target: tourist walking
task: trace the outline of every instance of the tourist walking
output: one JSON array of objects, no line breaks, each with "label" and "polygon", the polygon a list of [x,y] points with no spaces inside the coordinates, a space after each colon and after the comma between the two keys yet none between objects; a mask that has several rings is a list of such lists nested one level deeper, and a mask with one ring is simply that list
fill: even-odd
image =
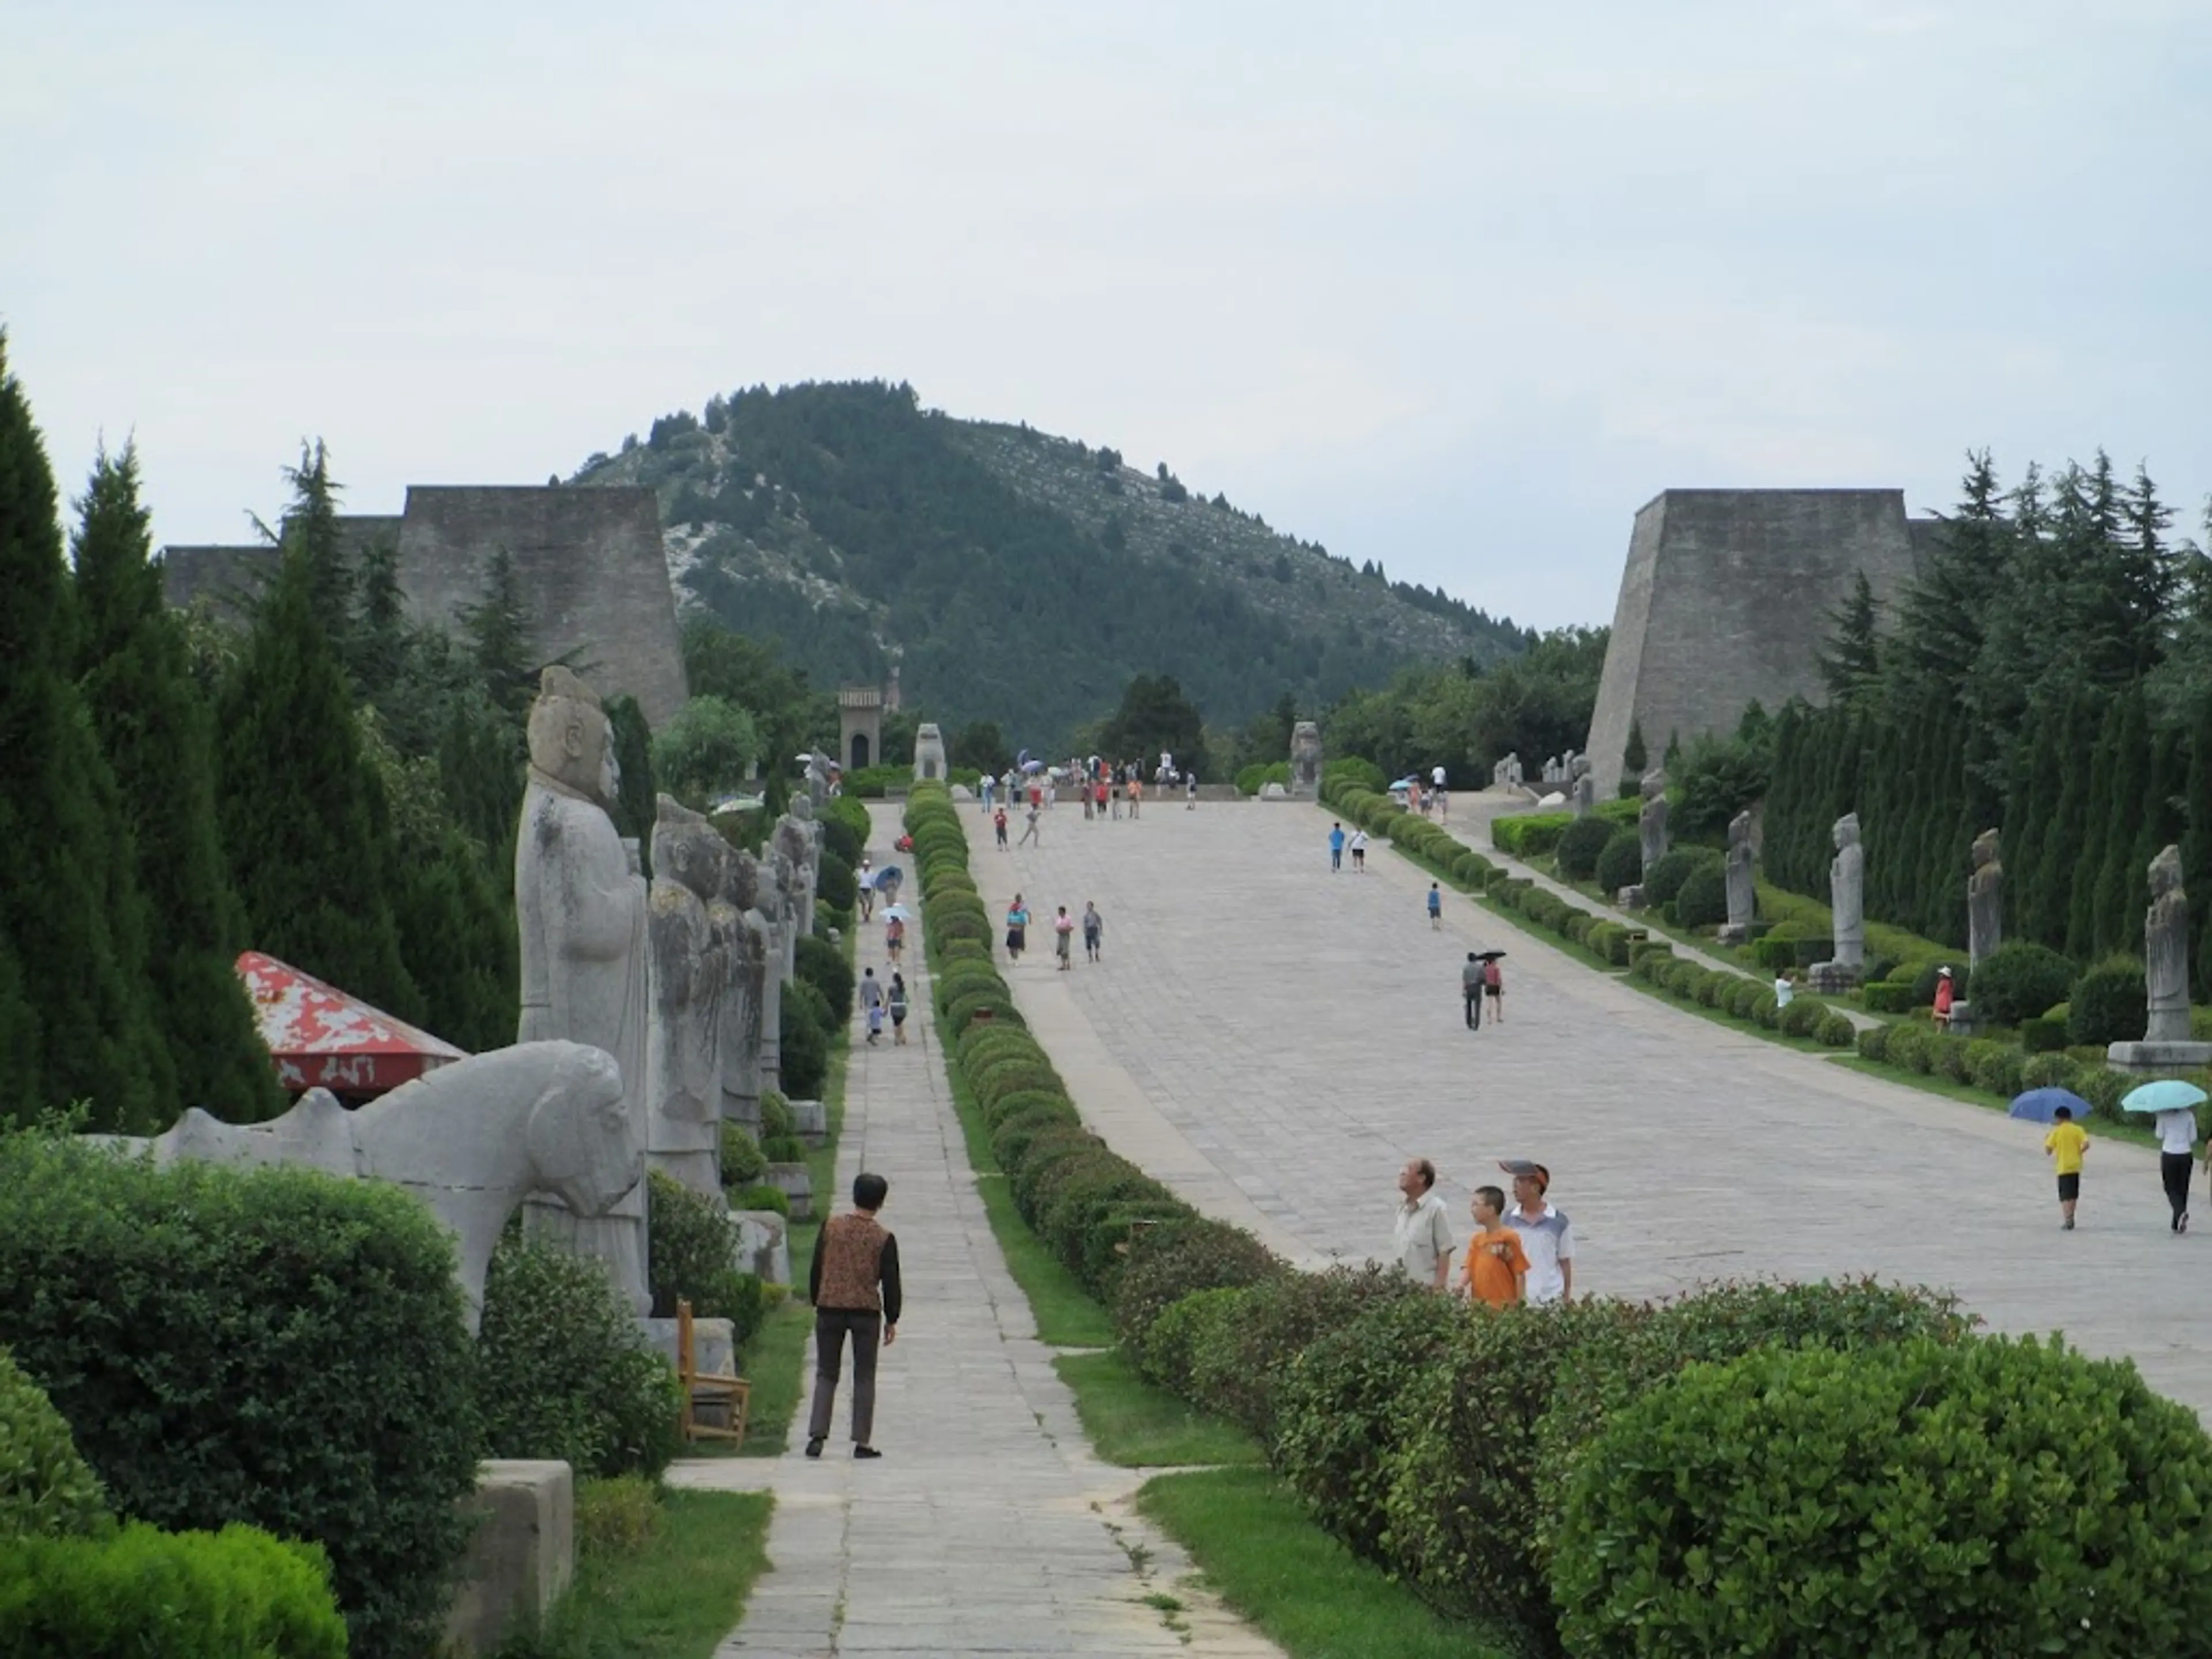
[{"label": "tourist walking", "polygon": [[1502,1023],[1502,971],[1498,960],[1494,956],[1485,963],[1483,970],[1484,991],[1490,1018],[1495,1023]]},{"label": "tourist walking", "polygon": [[1334,823],[1328,838],[1332,872],[1340,872],[1346,838],[1340,822]]},{"label": "tourist walking", "polygon": [[1198,797],[1199,782],[1196,772],[1193,770],[1186,775],[1186,810],[1194,810]]},{"label": "tourist walking", "polygon": [[1054,926],[1055,937],[1054,945],[1059,972],[1072,970],[1072,951],[1075,924],[1074,919],[1070,916],[1065,905],[1057,907]]},{"label": "tourist walking", "polygon": [[2153,1127],[2160,1141],[2160,1177],[2172,1211],[2170,1230],[2176,1233],[2186,1233],[2189,1218],[2189,1198],[2197,1126],[2194,1109],[2184,1107],[2160,1112],[2154,1116]]},{"label": "tourist walking", "polygon": [[860,1001],[866,1018],[867,1045],[873,1046],[878,1042],[884,1021],[884,1003],[883,987],[874,975],[872,968],[866,969],[860,988]]},{"label": "tourist walking", "polygon": [[1103,935],[1103,917],[1092,902],[1087,902],[1081,922],[1087,960],[1095,963],[1100,960]]},{"label": "tourist walking", "polygon": [[988,817],[992,813],[995,787],[995,779],[987,772],[980,778],[978,791],[981,812]]},{"label": "tourist walking", "polygon": [[1445,1287],[1454,1246],[1443,1200],[1433,1192],[1437,1171],[1429,1158],[1419,1158],[1408,1161],[1401,1170],[1397,1186],[1401,1195],[1394,1225],[1394,1257],[1398,1267],[1413,1282],[1441,1291]]},{"label": "tourist walking", "polygon": [[1130,772],[1127,791],[1129,817],[1133,820],[1139,817],[1143,788],[1141,779],[1136,769],[1133,767]]},{"label": "tourist walking", "polygon": [[1016,845],[1041,844],[1039,831],[1042,808],[1033,801],[1028,811],[1024,830]]},{"label": "tourist walking", "polygon": [[874,1459],[881,1455],[872,1446],[878,1347],[893,1346],[903,1306],[896,1237],[877,1218],[888,1194],[888,1182],[878,1174],[857,1175],[852,1187],[853,1210],[825,1221],[816,1241],[809,1273],[809,1299],[816,1310],[817,1373],[805,1455],[819,1458],[830,1431],[844,1345],[849,1338],[854,1358],[850,1430],[856,1459]]},{"label": "tourist walking", "polygon": [[876,875],[868,855],[864,854],[855,879],[861,920],[865,922],[871,919],[876,880]]},{"label": "tourist walking", "polygon": [[1433,931],[1440,931],[1442,904],[1439,883],[1433,881],[1426,896],[1426,910]]},{"label": "tourist walking", "polygon": [[902,974],[895,970],[886,994],[886,1000],[893,1030],[894,1046],[903,1046],[906,1042],[903,1029],[909,1008],[908,990]]},{"label": "tourist walking", "polygon": [[1484,991],[1485,965],[1474,952],[1469,951],[1461,972],[1461,981],[1466,1025],[1468,1030],[1480,1030]]},{"label": "tourist walking", "polygon": [[994,818],[995,838],[995,850],[1008,851],[1008,818],[1006,808],[1002,805],[996,810]]},{"label": "tourist walking", "polygon": [[1431,769],[1431,794],[1437,805],[1440,817],[1448,822],[1449,814],[1446,786],[1446,769],[1441,763]]},{"label": "tourist walking", "polygon": [[1006,914],[1006,943],[1010,959],[1017,963],[1025,946],[1026,929],[1030,918],[1021,895],[1018,893]]},{"label": "tourist walking", "polygon": [[1368,844],[1367,832],[1362,827],[1355,830],[1350,839],[1349,847],[1352,860],[1352,867],[1355,873],[1364,872],[1365,854]]},{"label": "tourist walking", "polygon": [[892,915],[887,921],[885,933],[885,950],[891,962],[896,965],[901,961],[907,926],[902,916]]},{"label": "tourist walking", "polygon": [[1574,1245],[1570,1219],[1547,1200],[1548,1170],[1542,1164],[1526,1160],[1501,1161],[1500,1168],[1512,1176],[1513,1206],[1504,1213],[1504,1224],[1519,1234],[1528,1264],[1526,1273],[1526,1299],[1533,1304],[1564,1304],[1571,1300]]},{"label": "tourist walking", "polygon": [[1504,1193],[1497,1186],[1486,1185],[1475,1190],[1470,1207],[1475,1231],[1466,1252],[1461,1291],[1471,1300],[1501,1308],[1525,1300],[1529,1263],[1520,1234],[1504,1224]]},{"label": "tourist walking", "polygon": [[[1096,819],[1103,821],[1108,817],[1110,790],[1102,774],[1090,787],[1095,799]],[[1112,815],[1118,817],[1118,810]]]},{"label": "tourist walking", "polygon": [[2090,1141],[2085,1132],[2073,1119],[2069,1107],[2057,1106],[2052,1113],[2053,1127],[2045,1137],[2045,1150],[2054,1160],[2063,1230],[2074,1231],[2083,1158]]}]

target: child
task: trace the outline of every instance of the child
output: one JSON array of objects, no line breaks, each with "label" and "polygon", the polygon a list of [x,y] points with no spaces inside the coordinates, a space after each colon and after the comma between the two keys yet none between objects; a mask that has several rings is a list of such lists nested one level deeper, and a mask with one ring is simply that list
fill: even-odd
[{"label": "child", "polygon": [[1427,914],[1431,924],[1432,931],[1440,931],[1442,908],[1439,883],[1432,881],[1426,900]]},{"label": "child", "polygon": [[888,920],[885,931],[885,950],[895,967],[901,961],[906,924],[902,917],[894,915]]},{"label": "child", "polygon": [[995,811],[994,817],[996,850],[1008,850],[1007,831],[1008,828],[1008,815],[1004,806],[1000,806]]},{"label": "child", "polygon": [[877,1043],[881,1034],[884,1019],[884,999],[882,984],[874,977],[872,968],[865,970],[860,988],[860,1000],[866,1018],[866,1043],[872,1047]]},{"label": "child", "polygon": [[1503,1224],[1504,1193],[1496,1186],[1484,1186],[1474,1192],[1471,1210],[1477,1231],[1468,1244],[1464,1266],[1464,1291],[1469,1298],[1500,1308],[1524,1301],[1526,1278],[1529,1264],[1518,1232]]},{"label": "child", "polygon": [[1496,958],[1492,957],[1484,963],[1484,990],[1490,1018],[1493,1023],[1502,1023],[1502,971]]},{"label": "child", "polygon": [[2053,1127],[2045,1138],[2045,1149],[2055,1160],[2063,1230],[2073,1231],[2083,1157],[2090,1139],[2080,1126],[2074,1122],[2069,1107],[2059,1106],[2053,1111]]}]

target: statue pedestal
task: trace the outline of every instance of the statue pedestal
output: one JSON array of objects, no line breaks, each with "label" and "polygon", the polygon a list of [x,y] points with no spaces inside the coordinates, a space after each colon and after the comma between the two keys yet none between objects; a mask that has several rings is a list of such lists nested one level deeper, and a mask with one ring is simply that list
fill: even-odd
[{"label": "statue pedestal", "polygon": [[2134,1073],[2175,1073],[2212,1066],[2212,1042],[2189,1041],[2148,1042],[2148,1041],[2112,1042],[2107,1048],[2107,1061],[2113,1068]]},{"label": "statue pedestal", "polygon": [[804,1163],[784,1164],[770,1163],[766,1167],[763,1178],[764,1183],[783,1192],[789,1202],[791,1220],[798,1221],[811,1219],[814,1215],[810,1168]]},{"label": "statue pedestal", "polygon": [[1980,1022],[1970,1000],[1954,1001],[1949,1014],[1947,1030],[1951,1036],[1971,1038],[1980,1030]]},{"label": "statue pedestal", "polygon": [[1838,994],[1848,992],[1859,985],[1863,976],[1863,966],[1834,960],[1814,963],[1808,971],[1808,988],[1818,994]]},{"label": "statue pedestal", "polygon": [[825,1145],[828,1138],[828,1126],[825,1103],[817,1100],[789,1100],[787,1103],[793,1118],[795,1135],[809,1146],[817,1148]]},{"label": "statue pedestal", "polygon": [[1632,910],[1644,908],[1644,887],[1639,884],[1625,886],[1618,890],[1614,900],[1615,908],[1625,910]]},{"label": "statue pedestal", "polygon": [[1747,942],[1750,936],[1750,924],[1727,924],[1721,927],[1717,932],[1717,942],[1722,945],[1729,946],[1739,945]]}]

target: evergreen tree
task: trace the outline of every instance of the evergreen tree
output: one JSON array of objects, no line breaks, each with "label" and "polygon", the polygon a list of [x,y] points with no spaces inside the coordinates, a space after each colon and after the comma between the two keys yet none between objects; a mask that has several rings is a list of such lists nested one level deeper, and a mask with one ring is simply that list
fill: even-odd
[{"label": "evergreen tree", "polygon": [[37,1015],[27,995],[21,968],[4,932],[0,932],[0,1122],[35,1121],[51,1105],[44,1091],[43,1051]]},{"label": "evergreen tree", "polygon": [[75,593],[80,623],[76,672],[109,766],[134,848],[138,884],[148,901],[144,921],[157,1021],[174,1074],[177,1095],[163,1103],[163,1116],[198,1105],[229,1121],[258,1121],[282,1111],[284,1097],[234,966],[241,929],[216,827],[212,717],[190,674],[183,636],[164,602],[161,575],[150,562],[147,515],[139,501],[137,455],[127,447],[119,457],[100,456],[92,473],[74,546]]},{"label": "evergreen tree", "polygon": [[399,683],[407,665],[410,635],[404,614],[404,596],[398,582],[396,545],[380,538],[363,550],[358,577],[359,611],[356,622],[355,672],[363,696],[383,706]]},{"label": "evergreen tree", "polygon": [[298,556],[306,568],[308,604],[312,613],[349,672],[357,676],[356,614],[357,580],[345,553],[338,522],[337,497],[342,489],[331,477],[325,447],[319,439],[312,445],[303,444],[300,465],[284,472],[295,496],[283,518],[281,544],[286,554]]},{"label": "evergreen tree", "polygon": [[[638,838],[641,855],[649,860],[649,849],[657,814],[657,785],[651,757],[651,732],[635,698],[626,695],[610,699],[606,706],[619,770],[620,798],[613,815],[621,835]],[[648,860],[644,873],[652,874]]]},{"label": "evergreen tree", "polygon": [[0,977],[0,1023],[30,1040],[31,1065],[13,1060],[0,1066],[15,1092],[0,1108],[16,1119],[88,1099],[95,1127],[136,1133],[159,1130],[177,1085],[150,1012],[155,1000],[146,967],[145,905],[138,891],[128,830],[115,813],[115,788],[71,675],[74,627],[52,475],[22,389],[7,366],[5,335],[0,335],[0,932],[13,967]]},{"label": "evergreen tree", "polygon": [[525,730],[521,721],[501,712],[482,691],[471,690],[450,698],[434,757],[441,792],[448,817],[482,847],[495,864],[510,863],[523,793],[526,754]]},{"label": "evergreen tree", "polygon": [[477,600],[459,611],[458,618],[483,684],[496,706],[517,718],[526,715],[535,695],[538,676],[531,647],[531,620],[511,554],[501,545],[489,556]]},{"label": "evergreen tree", "polygon": [[[2212,896],[2212,694],[2200,697],[2193,708],[2186,747],[2184,817],[2185,826],[2181,842],[2185,892]],[[2191,969],[2197,1000],[2212,1001],[2212,902],[2199,902],[2191,908]]]},{"label": "evergreen tree", "polygon": [[1881,669],[1878,634],[1878,605],[1864,570],[1855,571],[1851,595],[1829,614],[1832,630],[1828,644],[1819,658],[1819,666],[1831,705],[1852,708],[1860,705],[1879,687]]},{"label": "evergreen tree", "polygon": [[2098,737],[2103,720],[2103,702],[2091,690],[2079,688],[2069,702],[2063,718],[2059,788],[2054,800],[2042,805],[2048,816],[2036,873],[2034,908],[2026,918],[2027,937],[2037,942],[2063,951],[2068,941],[2071,895],[2085,867],[2084,828],[2088,817]]},{"label": "evergreen tree", "polygon": [[[2125,763],[2120,750],[2127,722],[2124,699],[2108,700],[2087,773],[2087,784],[2069,827],[2075,830],[2075,853],[2064,866],[2073,873],[2066,915],[2063,952],[2081,963],[2094,956],[2098,944],[2098,895],[2107,841],[2113,830],[2110,808],[2116,779]],[[2128,804],[2131,812],[2142,798],[2139,786]]]},{"label": "evergreen tree", "polygon": [[2111,769],[2102,800],[2107,802],[2100,859],[2093,873],[2086,868],[2081,887],[2092,889],[2094,909],[2091,927],[2077,958],[2086,963],[2125,944],[2130,915],[2139,922],[2138,892],[2147,898],[2146,860],[2138,865],[2136,855],[2145,823],[2145,811],[2154,783],[2151,746],[2144,696],[2139,684],[2122,693],[2116,701],[2117,729],[2113,734]]},{"label": "evergreen tree", "polygon": [[499,881],[483,848],[457,828],[447,823],[428,853],[408,847],[395,910],[406,969],[421,990],[428,1029],[466,1049],[479,1051],[514,1042],[519,1025],[519,938],[510,899],[512,876]]},{"label": "evergreen tree", "polygon": [[362,756],[343,665],[317,611],[317,568],[305,544],[289,545],[253,623],[244,659],[220,707],[220,824],[252,945],[406,1020],[423,1020],[421,994],[404,966],[392,904],[398,878],[383,787]]},{"label": "evergreen tree", "polygon": [[1624,781],[1640,779],[1649,765],[1645,742],[1639,720],[1632,717],[1631,729],[1624,749],[1622,763]]}]

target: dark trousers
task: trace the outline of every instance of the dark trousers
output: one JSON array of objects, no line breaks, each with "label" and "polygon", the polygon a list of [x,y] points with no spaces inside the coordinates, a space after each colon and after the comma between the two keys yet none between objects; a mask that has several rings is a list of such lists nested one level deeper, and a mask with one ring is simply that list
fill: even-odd
[{"label": "dark trousers", "polygon": [[2172,1218],[2177,1222],[2188,1212],[2190,1188],[2193,1162],[2189,1153],[2161,1152],[2160,1169],[2162,1182],[2172,1209]]},{"label": "dark trousers", "polygon": [[1481,996],[1479,988],[1467,991],[1463,996],[1465,1006],[1466,1024],[1469,1030],[1479,1029],[1481,1020]]},{"label": "dark trousers", "polygon": [[811,1439],[826,1439],[830,1429],[835,1394],[840,1380],[843,1344],[849,1333],[854,1353],[854,1383],[851,1412],[852,1437],[855,1444],[872,1444],[877,1358],[882,1328],[882,1315],[870,1310],[822,1308],[816,1310],[817,1375],[808,1433]]}]

